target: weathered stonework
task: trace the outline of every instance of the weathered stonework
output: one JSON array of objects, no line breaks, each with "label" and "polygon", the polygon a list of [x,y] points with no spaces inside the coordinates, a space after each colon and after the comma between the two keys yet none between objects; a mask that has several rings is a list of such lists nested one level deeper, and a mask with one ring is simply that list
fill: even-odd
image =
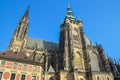
[{"label": "weathered stonework", "polygon": [[28,15],[28,9],[19,24],[15,32],[9,47],[9,50],[11,50],[14,52],[21,52],[21,51],[25,52],[26,55],[34,61],[39,62],[44,64],[44,66],[42,66],[43,71],[41,71],[42,73],[42,77],[41,75],[42,80],[114,80],[109,66],[108,59],[104,53],[104,52],[99,51],[98,46],[94,46],[88,39],[84,33],[81,20],[76,20],[73,15],[71,10],[70,6],[68,6],[66,15],[65,19],[63,23],[60,27],[60,37],[59,44],[56,44],[56,43],[39,40],[28,38],[28,33],[27,35],[28,29],[29,20]]}]

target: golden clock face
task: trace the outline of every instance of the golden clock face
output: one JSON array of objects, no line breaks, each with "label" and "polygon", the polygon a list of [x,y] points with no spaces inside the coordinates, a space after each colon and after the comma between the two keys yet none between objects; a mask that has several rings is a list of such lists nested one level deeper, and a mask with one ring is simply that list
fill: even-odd
[{"label": "golden clock face", "polygon": [[74,30],[72,31],[73,35],[77,35],[77,31]]}]

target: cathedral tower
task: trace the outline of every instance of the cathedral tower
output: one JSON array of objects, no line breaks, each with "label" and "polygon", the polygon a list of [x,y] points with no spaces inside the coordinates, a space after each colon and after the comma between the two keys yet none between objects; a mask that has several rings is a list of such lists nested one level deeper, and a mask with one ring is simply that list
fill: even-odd
[{"label": "cathedral tower", "polygon": [[41,64],[42,63],[43,65],[40,72],[42,72],[41,79],[46,80],[113,80],[113,78],[110,67],[108,59],[105,55],[104,51],[100,45],[98,45],[94,46],[86,36],[84,33],[82,25],[82,21],[79,19],[76,20],[69,5],[68,4],[66,15],[63,23],[60,27],[60,33],[59,44],[52,42],[41,40],[34,39],[32,38],[28,38],[28,31],[29,19],[28,17],[29,13],[29,9],[28,7],[24,15],[20,21],[14,34],[10,44],[9,46],[9,50],[13,50],[11,51],[16,52],[24,53],[21,51],[25,51],[24,52],[28,57],[29,58],[35,62],[34,64],[36,65],[36,61],[37,62]]},{"label": "cathedral tower", "polygon": [[28,7],[24,15],[20,21],[14,34],[10,44],[9,46],[9,50],[15,51],[18,52],[23,51],[24,47],[25,47],[26,41],[28,37],[28,32],[29,18],[28,19],[29,11],[29,7]]},{"label": "cathedral tower", "polygon": [[76,70],[80,71],[84,71],[84,65],[83,52],[82,35],[82,24],[81,20],[75,20],[75,17],[74,17],[70,7],[68,4],[67,11],[64,23],[61,25],[60,30],[60,43],[59,47],[62,58],[60,59],[64,59],[60,61],[62,61],[61,63],[63,67],[64,65],[63,69],[69,71]]}]

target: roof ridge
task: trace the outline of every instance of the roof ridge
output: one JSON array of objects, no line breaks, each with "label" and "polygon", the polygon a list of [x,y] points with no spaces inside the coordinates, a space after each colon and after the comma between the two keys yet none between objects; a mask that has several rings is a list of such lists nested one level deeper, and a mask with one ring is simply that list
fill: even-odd
[{"label": "roof ridge", "polygon": [[41,41],[52,43],[57,44],[59,43],[48,41],[35,38],[30,38],[30,37],[27,39],[32,39],[40,41]]}]

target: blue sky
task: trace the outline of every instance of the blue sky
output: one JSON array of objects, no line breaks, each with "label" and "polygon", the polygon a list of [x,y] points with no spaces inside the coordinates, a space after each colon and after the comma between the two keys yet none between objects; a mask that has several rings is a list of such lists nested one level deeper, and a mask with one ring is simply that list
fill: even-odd
[{"label": "blue sky", "polygon": [[120,58],[120,13],[120,0],[0,0],[0,52],[7,50],[7,48],[9,44],[15,30],[19,21],[23,15],[28,5],[30,6],[30,12],[29,19],[30,17],[29,32],[29,37],[34,38],[50,41],[58,43],[59,41],[59,33],[60,25],[64,20],[66,13],[66,9],[69,2],[73,12],[73,14],[76,18],[80,17],[83,23],[83,25],[84,31],[88,38],[94,43],[95,43],[95,41],[103,46],[104,49],[106,54],[114,58]]}]

